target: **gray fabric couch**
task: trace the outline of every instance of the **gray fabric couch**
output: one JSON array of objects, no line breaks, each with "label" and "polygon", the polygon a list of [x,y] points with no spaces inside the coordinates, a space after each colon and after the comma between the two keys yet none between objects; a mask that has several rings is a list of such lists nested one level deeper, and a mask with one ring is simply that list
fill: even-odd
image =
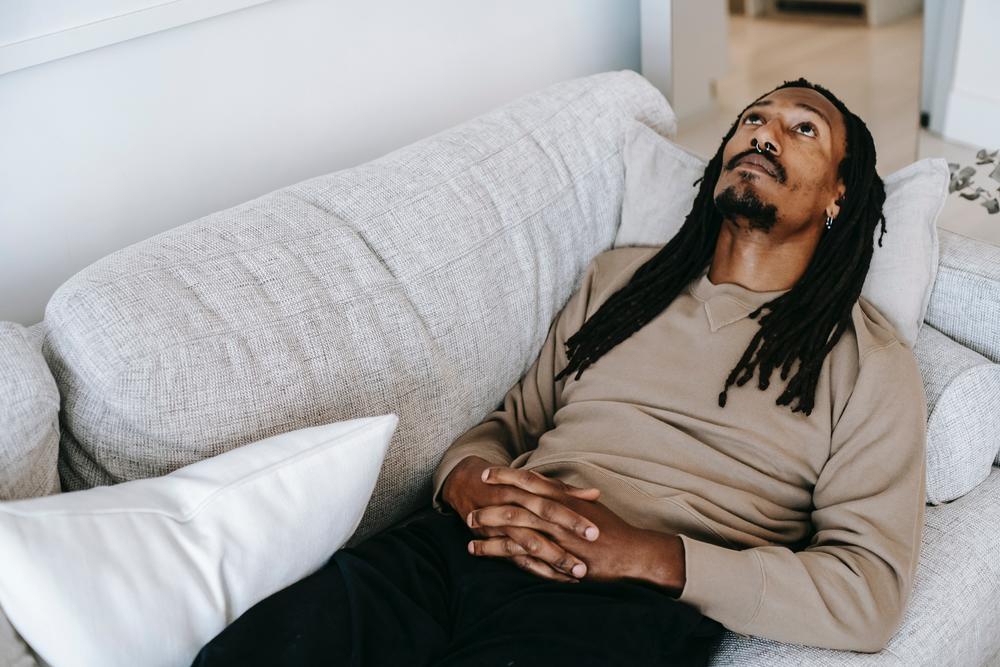
[{"label": "gray fabric couch", "polygon": [[[394,412],[401,417],[369,507],[350,544],[428,510],[431,473],[448,444],[490,412],[537,356],[551,320],[574,291],[590,258],[612,246],[619,221],[623,187],[622,145],[628,120],[638,119],[669,137],[676,132],[676,117],[662,96],[636,73],[624,70],[563,82],[359,167],[313,178],[194,221],[113,253],[74,276],[54,293],[42,322],[31,329],[60,392],[58,468],[64,491],[157,475],[278,432],[344,419]],[[928,507],[921,560],[905,621],[886,649],[876,654],[826,650],[725,633],[720,639],[713,665],[985,665],[1000,649],[1000,473],[995,465],[981,483],[953,502]],[[1000,362],[1000,248],[941,231],[941,264],[922,336],[915,348],[931,401],[937,400],[955,374],[940,341],[956,342],[991,363]]]}]

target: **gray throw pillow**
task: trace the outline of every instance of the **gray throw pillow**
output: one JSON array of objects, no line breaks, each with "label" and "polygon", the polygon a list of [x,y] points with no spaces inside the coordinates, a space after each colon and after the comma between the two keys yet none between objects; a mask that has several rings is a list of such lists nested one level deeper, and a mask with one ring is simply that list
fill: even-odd
[{"label": "gray throw pillow", "polygon": [[928,405],[926,493],[927,503],[935,505],[951,501],[964,495],[986,479],[1000,448],[1000,413],[994,408],[1000,401],[1000,365],[957,342],[926,323],[921,329],[914,350],[923,379]]},{"label": "gray throw pillow", "polygon": [[10,623],[2,608],[0,608],[0,665],[7,667],[38,667],[38,662],[23,640]]}]

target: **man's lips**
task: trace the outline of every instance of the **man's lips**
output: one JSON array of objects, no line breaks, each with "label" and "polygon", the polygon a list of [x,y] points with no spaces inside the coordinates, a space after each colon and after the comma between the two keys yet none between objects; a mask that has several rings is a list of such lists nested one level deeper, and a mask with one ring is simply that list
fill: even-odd
[{"label": "man's lips", "polygon": [[768,160],[760,155],[754,154],[748,154],[739,160],[734,167],[743,165],[750,166],[755,166],[773,178],[776,178],[776,169]]}]

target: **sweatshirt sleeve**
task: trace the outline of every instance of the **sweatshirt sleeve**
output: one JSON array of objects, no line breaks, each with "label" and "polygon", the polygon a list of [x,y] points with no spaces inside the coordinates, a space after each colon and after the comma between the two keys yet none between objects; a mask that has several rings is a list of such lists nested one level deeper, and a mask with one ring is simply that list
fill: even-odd
[{"label": "sweatshirt sleeve", "polygon": [[587,266],[579,287],[566,303],[551,323],[546,338],[536,359],[524,375],[506,394],[501,405],[477,425],[468,430],[450,445],[433,473],[432,508],[443,514],[453,514],[454,510],[443,501],[441,494],[446,477],[462,459],[473,455],[481,457],[497,465],[508,465],[520,454],[535,449],[541,435],[552,428],[554,415],[561,405],[560,398],[566,377],[556,382],[553,378],[568,365],[564,342],[579,330],[586,318],[597,279],[599,254]]},{"label": "sweatshirt sleeve", "polygon": [[926,397],[913,350],[897,342],[872,350],[862,359],[852,395],[833,429],[830,454],[813,488],[812,537],[807,547],[795,552],[784,546],[760,546],[737,551],[683,536],[687,582],[679,598],[735,632],[803,645],[873,653],[882,650],[900,626],[911,591],[921,545],[925,499]]}]

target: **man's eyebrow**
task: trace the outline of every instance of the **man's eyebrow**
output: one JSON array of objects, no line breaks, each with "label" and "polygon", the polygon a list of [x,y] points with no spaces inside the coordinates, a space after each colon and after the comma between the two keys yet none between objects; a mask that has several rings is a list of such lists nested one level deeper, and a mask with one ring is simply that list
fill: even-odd
[{"label": "man's eyebrow", "polygon": [[[819,116],[824,121],[828,128],[833,127],[826,115],[817,108],[804,102],[799,102],[794,104],[796,106],[805,109]],[[747,111],[756,107],[763,106],[767,106],[772,104],[772,100],[762,100],[748,107]]]}]

